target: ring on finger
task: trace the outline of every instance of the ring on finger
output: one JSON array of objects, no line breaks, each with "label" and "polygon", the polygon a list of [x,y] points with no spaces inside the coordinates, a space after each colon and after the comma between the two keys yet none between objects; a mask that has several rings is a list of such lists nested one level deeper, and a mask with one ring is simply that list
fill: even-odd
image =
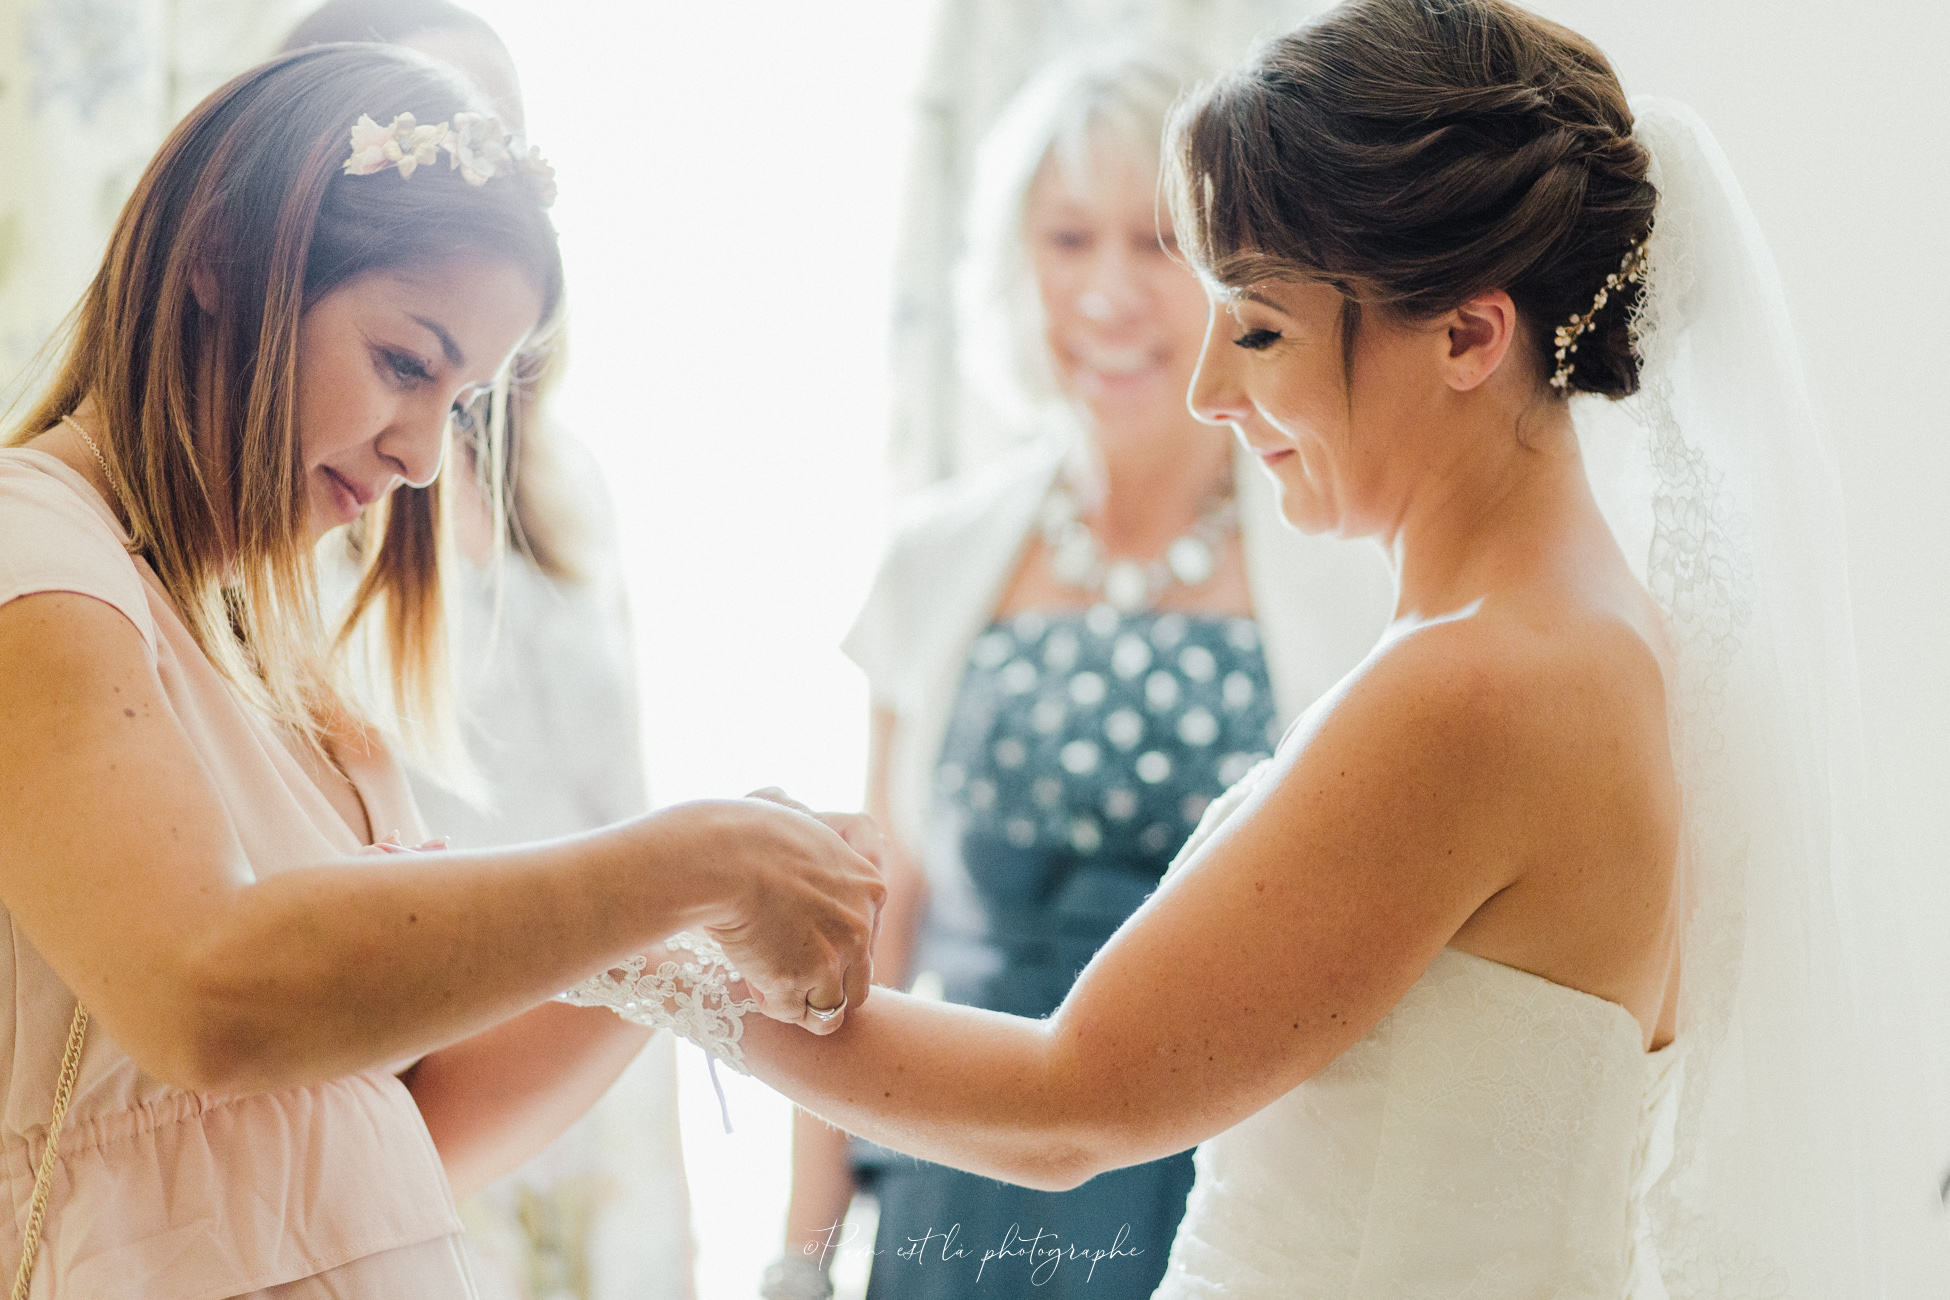
[{"label": "ring on finger", "polygon": [[823,1023],[829,1022],[846,1010],[849,999],[843,996],[842,1002],[836,1007],[822,1009],[812,1006],[808,999],[807,1011],[816,1019]]}]

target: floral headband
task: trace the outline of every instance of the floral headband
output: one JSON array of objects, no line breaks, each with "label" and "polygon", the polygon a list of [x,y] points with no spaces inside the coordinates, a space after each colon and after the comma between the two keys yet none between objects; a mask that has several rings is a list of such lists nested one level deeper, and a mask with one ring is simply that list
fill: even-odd
[{"label": "floral headband", "polygon": [[493,116],[461,111],[448,123],[420,126],[411,113],[398,114],[388,126],[380,126],[370,115],[362,115],[350,130],[351,155],[342,168],[347,175],[371,175],[393,167],[407,180],[419,166],[435,164],[440,150],[448,151],[450,169],[458,168],[467,182],[478,187],[492,178],[514,176],[526,181],[544,208],[550,206],[557,195],[553,170],[533,145],[522,153],[514,137]]}]

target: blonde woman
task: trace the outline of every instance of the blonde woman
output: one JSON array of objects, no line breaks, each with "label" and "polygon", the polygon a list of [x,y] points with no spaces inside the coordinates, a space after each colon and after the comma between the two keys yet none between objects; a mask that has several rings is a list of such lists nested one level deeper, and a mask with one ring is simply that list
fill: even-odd
[{"label": "blonde woman", "polygon": [[[1272,750],[1286,724],[1365,654],[1387,619],[1387,577],[1372,555],[1280,528],[1272,492],[1225,431],[1200,424],[1183,403],[1205,325],[1204,293],[1158,221],[1158,145],[1167,112],[1186,83],[1185,61],[1171,52],[1126,47],[1069,60],[1037,77],[1001,119],[982,156],[966,286],[970,371],[994,397],[998,438],[1025,425],[1041,434],[995,464],[931,491],[910,507],[846,648],[868,673],[873,701],[872,808],[898,841],[889,914],[876,954],[877,979],[939,989],[949,1001],[1034,1018],[1056,1010],[1080,970],[1152,890],[1209,801]],[[1193,1177],[1188,1154],[1106,1172],[1073,1191],[1030,1190],[855,1143],[803,1114],[798,1123],[787,1248],[765,1291],[784,1300],[827,1293],[826,1269],[838,1253],[870,1247],[837,1234],[856,1184],[880,1202],[868,1296],[890,1300],[968,1296],[976,1284],[1055,1297],[1144,1297],[1156,1286]],[[1091,1271],[1041,1269],[1035,1251],[1118,1239],[1122,1253]]]},{"label": "blonde woman", "polygon": [[[517,1165],[588,1107],[643,1043],[647,1030],[548,999],[683,930],[719,937],[770,1013],[828,1032],[866,995],[867,948],[882,892],[876,869],[821,822],[760,801],[703,802],[525,849],[402,856],[383,849],[423,838],[419,816],[379,722],[391,715],[410,744],[437,737],[442,698],[440,474],[453,410],[470,407],[555,313],[562,288],[545,169],[443,65],[383,47],[332,46],[286,56],[234,79],[179,124],[130,198],[51,389],[0,450],[0,884],[12,938],[4,1145],[17,1224],[40,1234],[37,1284],[60,1296],[470,1296],[452,1198]],[[325,532],[364,518],[374,539],[353,616],[374,618],[385,698],[361,706],[346,692],[316,611],[312,547]],[[725,978],[710,943],[685,938],[672,957]]]}]

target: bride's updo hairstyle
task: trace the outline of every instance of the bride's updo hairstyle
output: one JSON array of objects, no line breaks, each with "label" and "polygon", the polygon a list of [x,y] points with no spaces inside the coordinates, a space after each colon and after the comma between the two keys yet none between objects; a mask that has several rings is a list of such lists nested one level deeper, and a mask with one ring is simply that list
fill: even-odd
[{"label": "bride's updo hairstyle", "polygon": [[[416,54],[378,45],[333,45],[291,53],[242,74],[209,96],[170,133],[121,212],[102,267],[73,316],[63,359],[44,397],[6,440],[24,442],[93,397],[112,484],[137,550],[153,569],[205,653],[242,692],[313,740],[356,728],[319,614],[297,412],[300,318],[321,297],[365,272],[429,270],[462,255],[509,260],[528,274],[544,305],[540,326],[553,319],[563,290],[560,258],[540,187],[517,175],[471,184],[443,158],[412,173],[345,174],[353,126],[363,114],[385,123],[406,112],[427,126],[488,109],[471,86],[446,66]],[[384,624],[373,640],[386,695],[412,751],[439,750],[446,680],[439,573],[439,483],[429,490],[401,487],[366,513],[374,537],[353,618],[372,608]]]},{"label": "bride's updo hairstyle", "polygon": [[[1503,289],[1517,306],[1540,387],[1556,370],[1554,329],[1591,309],[1597,293],[1651,226],[1656,196],[1622,88],[1604,55],[1587,39],[1502,0],[1348,0],[1317,20],[1263,45],[1244,66],[1202,89],[1175,116],[1168,148],[1174,221],[1181,247],[1199,271],[1225,286],[1297,279],[1330,283],[1344,294],[1343,341],[1349,364],[1364,309],[1411,321],[1432,319],[1485,291]],[[1639,386],[1628,323],[1640,286],[1615,290],[1578,342],[1567,390],[1622,398]]]}]

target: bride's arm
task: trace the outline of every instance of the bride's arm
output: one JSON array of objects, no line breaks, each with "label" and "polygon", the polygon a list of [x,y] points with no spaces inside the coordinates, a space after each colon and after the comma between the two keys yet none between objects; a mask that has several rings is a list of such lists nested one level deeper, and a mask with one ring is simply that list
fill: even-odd
[{"label": "bride's arm", "polygon": [[757,1075],[837,1125],[927,1159],[1040,1188],[1067,1189],[1099,1172],[1178,1152],[1239,1122],[1326,1066],[1373,1027],[1483,903],[1526,873],[1525,823],[1541,812],[1578,834],[1578,789],[1620,779],[1625,755],[1602,720],[1608,684],[1493,646],[1476,653],[1467,636],[1416,637],[1424,643],[1390,650],[1322,712],[1308,734],[1291,737],[1253,798],[1125,924],[1082,974],[1062,1007],[1042,1023],[881,992],[825,1041],[759,1023],[746,1034],[746,1055]]}]

